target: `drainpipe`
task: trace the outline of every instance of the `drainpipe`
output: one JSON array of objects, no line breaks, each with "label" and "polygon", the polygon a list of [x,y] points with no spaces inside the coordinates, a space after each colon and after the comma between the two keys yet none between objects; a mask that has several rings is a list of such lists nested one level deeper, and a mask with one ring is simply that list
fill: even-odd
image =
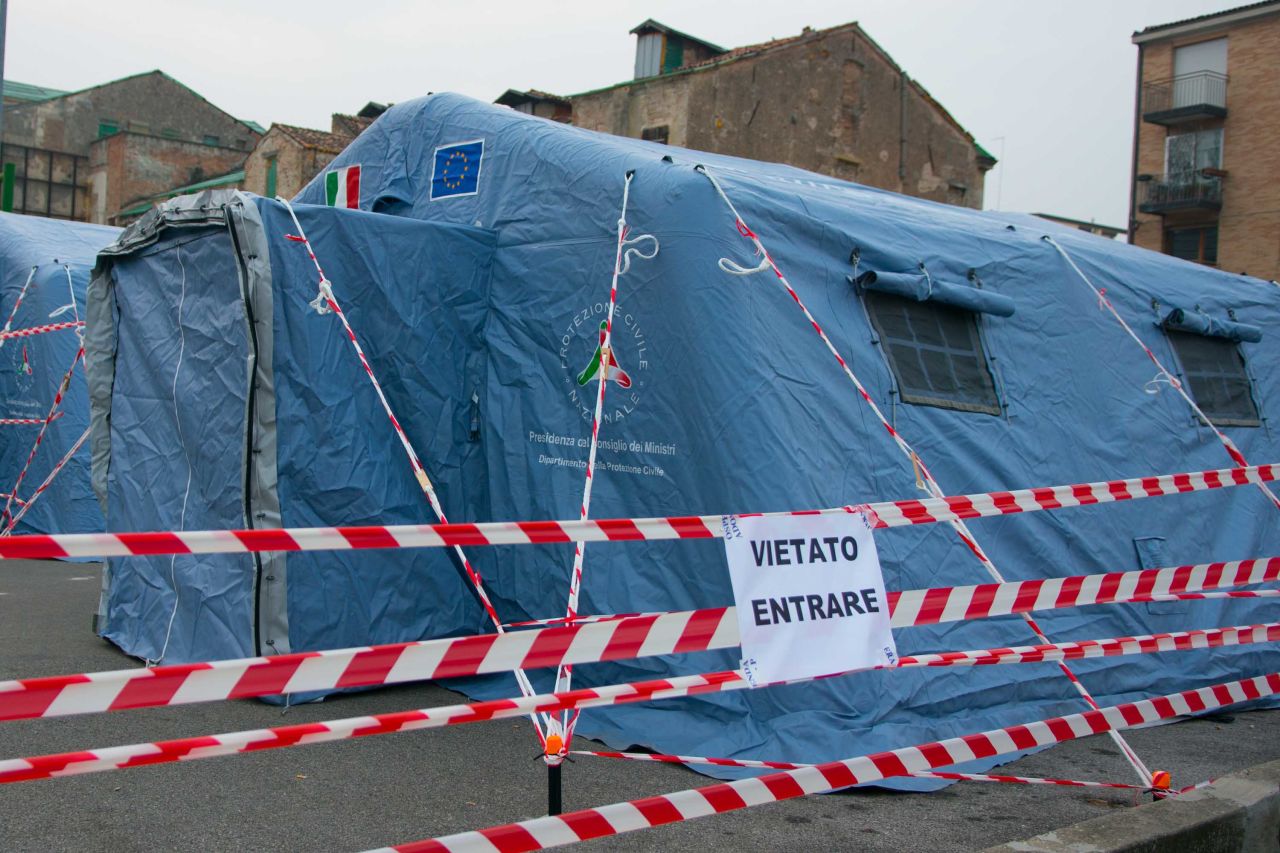
[{"label": "drainpipe", "polygon": [[907,107],[907,92],[908,78],[904,71],[900,70],[900,127],[898,176],[900,184],[899,191],[905,193],[906,167],[905,163],[906,151]]},{"label": "drainpipe", "polygon": [[1136,211],[1137,180],[1139,153],[1139,139],[1141,128],[1141,108],[1143,77],[1144,45],[1139,44],[1134,116],[1134,130],[1132,150],[1132,163],[1129,205],[1127,242],[1132,245],[1135,241],[1135,233],[1137,228]]}]

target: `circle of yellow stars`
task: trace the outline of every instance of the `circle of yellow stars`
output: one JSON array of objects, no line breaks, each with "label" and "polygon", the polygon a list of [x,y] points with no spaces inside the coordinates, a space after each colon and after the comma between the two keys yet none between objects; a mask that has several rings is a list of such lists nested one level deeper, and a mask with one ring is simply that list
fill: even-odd
[{"label": "circle of yellow stars", "polygon": [[[453,151],[447,158],[442,169],[441,180],[445,188],[452,190],[461,187],[469,172],[471,162],[464,151]],[[455,174],[453,170],[458,161],[462,164],[461,172]]]}]

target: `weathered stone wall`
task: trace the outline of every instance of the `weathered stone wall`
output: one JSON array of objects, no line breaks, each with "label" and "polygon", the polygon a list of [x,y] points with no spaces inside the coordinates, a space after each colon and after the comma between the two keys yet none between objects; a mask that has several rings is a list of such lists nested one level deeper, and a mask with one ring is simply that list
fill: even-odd
[{"label": "weathered stone wall", "polygon": [[130,131],[201,144],[207,137],[216,137],[219,145],[247,152],[253,147],[258,135],[248,127],[159,71],[120,80],[51,100],[5,108],[5,140],[16,144],[84,154],[98,137],[100,122],[111,121],[122,131]]},{"label": "weathered stone wall", "polygon": [[638,81],[573,97],[575,125],[638,138],[646,128],[668,127],[668,144],[782,163],[923,198],[981,208],[984,176],[974,143],[925,92],[911,82],[855,25],[804,35],[793,42],[710,66]]},{"label": "weathered stone wall", "polygon": [[[1254,20],[1225,30],[1143,45],[1143,80],[1152,82],[1172,77],[1175,47],[1225,36],[1228,40],[1227,65],[1227,116],[1198,127],[1223,127],[1222,167],[1225,171],[1221,212],[1200,211],[1164,216],[1145,214],[1136,210],[1132,241],[1139,246],[1157,251],[1164,250],[1164,228],[1218,224],[1218,267],[1224,270],[1280,280],[1280,133],[1280,87],[1276,74],[1276,57],[1280,55],[1280,15]],[[1165,127],[1141,121],[1139,116],[1137,174],[1161,175],[1165,168],[1165,140],[1170,135],[1196,128],[1187,126]]]}]

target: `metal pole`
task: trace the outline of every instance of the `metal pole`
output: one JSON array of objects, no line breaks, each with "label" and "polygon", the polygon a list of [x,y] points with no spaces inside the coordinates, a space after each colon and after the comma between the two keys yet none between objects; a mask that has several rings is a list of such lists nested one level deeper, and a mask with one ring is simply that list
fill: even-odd
[{"label": "metal pole", "polygon": [[0,141],[3,141],[4,121],[3,89],[4,67],[4,50],[6,38],[7,20],[7,0],[0,0]]},{"label": "metal pole", "polygon": [[562,815],[562,764],[547,764],[548,796],[548,815]]},{"label": "metal pole", "polygon": [[[0,162],[3,162],[4,118],[3,88],[4,68],[4,49],[6,40],[7,20],[7,0],[0,0]],[[1,189],[3,202],[3,210],[11,212],[13,204],[13,187],[15,171],[12,164],[6,164],[3,168],[3,185]]]}]

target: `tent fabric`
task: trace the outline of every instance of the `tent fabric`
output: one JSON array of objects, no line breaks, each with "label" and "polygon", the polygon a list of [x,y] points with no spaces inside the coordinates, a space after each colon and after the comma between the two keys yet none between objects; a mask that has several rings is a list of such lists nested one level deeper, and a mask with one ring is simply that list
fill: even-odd
[{"label": "tent fabric", "polygon": [[[749,269],[759,264],[698,164],[708,167],[884,411],[951,494],[1225,467],[1230,459],[1174,393],[1145,393],[1155,369],[1044,237],[1050,234],[1165,362],[1175,364],[1158,306],[1191,305],[1262,328],[1280,321],[1280,288],[1024,218],[933,204],[792,169],[592,133],[454,95],[438,95],[393,106],[332,163],[332,170],[360,166],[360,211],[326,209],[323,173],[297,197],[297,213],[390,401],[454,521],[574,518],[579,511],[595,387],[581,382],[607,309],[624,175],[634,169],[627,215],[632,237],[654,235],[661,248],[653,260],[634,259],[619,284],[613,355],[632,383],[609,383],[591,511],[599,518],[792,510],[916,496],[915,475],[773,275],[730,276],[720,258]],[[240,194],[223,208],[256,207],[270,274],[247,272],[245,242],[207,235],[209,258],[188,266],[188,297],[217,291],[228,331],[215,335],[213,313],[185,311],[180,326],[227,349],[188,350],[189,382],[203,381],[206,394],[177,397],[210,435],[182,450],[171,424],[143,422],[137,399],[173,403],[173,371],[116,361],[109,466],[121,496],[108,502],[109,530],[154,528],[186,476],[185,454],[205,454],[243,505],[200,524],[254,522],[261,496],[241,483],[260,440],[274,441],[280,524],[427,522],[432,516],[336,317],[315,314],[316,276],[280,204]],[[636,743],[673,753],[815,762],[1078,711],[1082,702],[1053,663],[1021,666],[879,672],[782,688],[589,710],[577,730],[622,748]],[[288,573],[266,572],[242,556],[183,575],[135,558],[112,560],[109,610],[136,616],[137,626],[107,634],[130,653],[151,656],[174,618],[169,661],[272,651],[252,609],[264,606],[267,582],[280,586],[292,651],[488,630],[482,614],[446,551],[280,554]],[[1280,554],[1276,509],[1252,487],[972,522],[976,536],[1009,580],[1128,570],[1160,551],[1167,565]],[[939,282],[982,281],[982,294],[1009,300],[1015,312],[974,314],[999,395],[999,415],[902,403],[857,288],[854,258],[864,271],[926,269]],[[581,613],[675,610],[730,604],[731,590],[721,542],[681,541],[588,545]],[[1103,704],[1274,670],[1275,651],[1259,646],[1080,662],[1075,669]],[[179,300],[171,274],[181,231],[175,226],[99,270],[112,284],[123,356],[126,321],[171,352]],[[467,550],[505,621],[563,615],[573,545]],[[1062,610],[1039,619],[1052,638],[1075,640],[1266,621],[1264,604],[1235,600]],[[988,581],[972,554],[944,525],[882,531],[876,541],[890,590]],[[1019,618],[904,629],[897,636],[899,653],[1021,645],[1035,640]],[[575,686],[736,667],[735,654],[720,652],[576,667]],[[1241,342],[1263,418],[1280,405],[1275,343]],[[256,349],[271,349],[272,413],[245,413]],[[1254,462],[1280,461],[1280,440],[1265,428],[1223,428]],[[272,320],[246,316],[243,295],[269,276]],[[507,677],[460,684],[475,697],[514,695]],[[139,485],[134,472],[168,470],[167,493]],[[240,287],[213,273],[227,264],[216,252],[240,261]],[[123,373],[137,373],[133,400],[119,393]],[[212,382],[223,364],[235,364],[235,381]],[[225,424],[210,423],[214,407],[232,410]],[[230,318],[254,334],[232,340]],[[172,617],[174,578],[183,604]]]},{"label": "tent fabric", "polygon": [[[85,313],[85,290],[96,253],[117,238],[119,228],[0,212],[0,326],[13,314],[12,331],[76,319]],[[79,332],[69,329],[0,342],[0,418],[46,418],[63,377],[71,367],[79,348]],[[89,451],[87,445],[77,452],[16,526],[14,534],[102,532],[103,519],[89,485]],[[89,411],[83,370],[77,366],[59,410],[63,415],[50,423],[20,489],[19,498],[29,497],[89,426]],[[41,427],[37,425],[0,426],[0,492],[9,493],[27,460]],[[13,309],[29,277],[31,281],[15,315]]]}]

